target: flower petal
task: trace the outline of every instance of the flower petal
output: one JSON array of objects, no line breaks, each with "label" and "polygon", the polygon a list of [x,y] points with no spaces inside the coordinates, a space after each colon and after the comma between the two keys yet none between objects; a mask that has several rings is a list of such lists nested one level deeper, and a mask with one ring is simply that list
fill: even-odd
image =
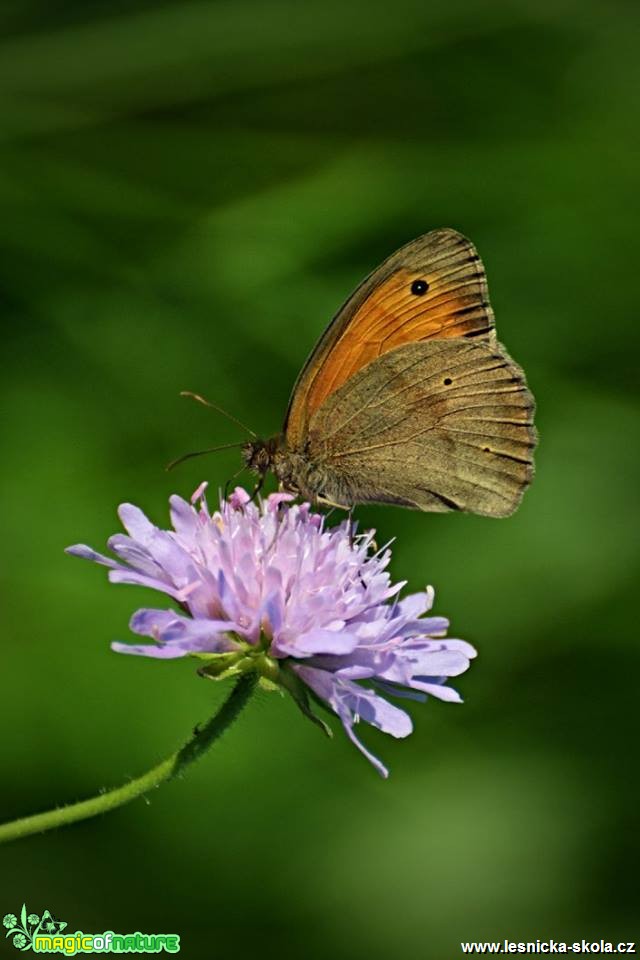
[{"label": "flower petal", "polygon": [[159,637],[165,629],[176,620],[177,616],[176,612],[172,610],[165,610],[157,609],[143,608],[136,611],[132,616],[129,623],[129,627],[134,632],[146,636]]},{"label": "flower petal", "polygon": [[389,771],[379,759],[367,749],[354,732],[352,723],[346,722],[343,718],[343,727],[348,737],[357,748],[374,767],[383,778],[387,779],[389,775]]},{"label": "flower petal", "polygon": [[138,572],[163,580],[167,578],[162,566],[152,559],[147,548],[142,546],[130,537],[124,534],[116,534],[108,539],[108,546],[120,560]]},{"label": "flower petal", "polygon": [[115,583],[133,584],[150,588],[164,593],[177,600],[182,600],[182,592],[175,588],[160,580],[137,573],[124,567],[118,567],[110,571],[109,576],[110,582]]},{"label": "flower petal", "polygon": [[185,656],[185,652],[176,646],[170,645],[146,645],[128,644],[115,641],[111,643],[111,649],[117,653],[121,653],[145,656],[158,659],[176,659]]},{"label": "flower petal", "polygon": [[93,561],[111,568],[116,569],[120,568],[120,564],[113,560],[97,552],[88,546],[83,544],[78,544],[66,547],[64,552],[69,555]]},{"label": "flower petal", "polygon": [[280,492],[269,495],[267,499],[266,504],[266,508],[269,512],[273,513],[277,511],[281,504],[289,502],[295,499],[295,494],[284,492]]},{"label": "flower petal", "polygon": [[338,678],[326,671],[300,665],[296,665],[293,669],[317,695],[328,702],[340,718],[348,736],[380,773],[384,777],[388,776],[388,772],[378,759],[367,750],[353,732],[353,724],[362,720],[397,738],[407,737],[412,731],[412,720],[404,711],[385,700],[372,690],[361,687],[351,681]]},{"label": "flower petal", "polygon": [[431,609],[434,599],[434,591],[432,587],[428,587],[426,591],[420,592],[404,597],[398,604],[398,610],[402,616],[412,620],[420,617]]},{"label": "flower petal", "polygon": [[344,705],[360,719],[397,738],[403,738],[411,734],[413,727],[411,719],[407,713],[380,696],[373,690],[361,687],[352,681],[342,679],[338,681],[340,687],[339,694],[340,702]]},{"label": "flower petal", "polygon": [[179,496],[173,495],[170,499],[170,511],[172,524],[176,532],[183,542],[193,541],[199,531],[200,527],[197,514],[192,505],[188,503]]},{"label": "flower petal", "polygon": [[422,675],[450,677],[459,675],[468,669],[469,662],[464,653],[454,650],[442,650],[440,651],[425,651],[413,661],[412,671],[414,676],[418,674]]},{"label": "flower petal", "polygon": [[375,681],[376,688],[386,695],[403,699],[408,699],[423,703],[427,701],[427,694],[403,687],[390,682],[379,680]]},{"label": "flower petal", "polygon": [[307,657],[317,654],[349,654],[355,649],[359,641],[357,636],[346,631],[333,631],[320,628],[316,628],[289,639],[281,637],[275,638],[272,644],[272,649],[275,654],[281,656]]},{"label": "flower petal", "polygon": [[208,487],[208,481],[202,481],[196,489],[191,495],[190,502],[195,505],[199,500],[204,500],[205,498],[206,491]]},{"label": "flower petal", "polygon": [[410,683],[411,687],[444,701],[462,703],[462,698],[457,691],[434,678],[430,679],[413,678]]},{"label": "flower petal", "polygon": [[149,540],[158,529],[155,525],[152,524],[140,508],[128,503],[122,503],[118,509],[118,515],[124,527],[132,538],[144,544]]},{"label": "flower petal", "polygon": [[195,619],[181,615],[174,611],[142,608],[133,615],[130,621],[130,629],[134,632],[142,635],[154,637],[157,642],[165,644],[178,644],[186,652],[225,652],[236,648],[236,643],[227,635],[227,631],[236,631],[237,625],[231,622],[211,619]]},{"label": "flower petal", "polygon": [[229,497],[228,501],[233,510],[241,510],[245,505],[251,501],[251,497],[243,488],[238,486],[234,490]]}]

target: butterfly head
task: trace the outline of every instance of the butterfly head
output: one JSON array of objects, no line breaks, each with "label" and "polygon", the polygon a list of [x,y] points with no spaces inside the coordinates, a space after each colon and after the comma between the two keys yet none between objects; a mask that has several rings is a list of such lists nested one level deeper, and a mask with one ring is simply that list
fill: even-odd
[{"label": "butterfly head", "polygon": [[274,457],[277,450],[280,445],[280,438],[277,436],[267,440],[263,440],[259,438],[246,442],[242,448],[242,456],[246,466],[261,477],[265,475],[273,466]]}]

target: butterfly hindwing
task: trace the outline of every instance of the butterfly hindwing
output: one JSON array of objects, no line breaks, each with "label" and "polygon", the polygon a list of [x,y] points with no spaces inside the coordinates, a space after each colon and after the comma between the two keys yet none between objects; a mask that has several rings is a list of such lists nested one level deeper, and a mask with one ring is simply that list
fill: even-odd
[{"label": "butterfly hindwing", "polygon": [[536,437],[533,425],[534,402],[520,369],[498,343],[445,339],[405,344],[383,355],[354,375],[327,399],[309,421],[308,458],[322,465],[333,484],[326,493],[337,502],[389,502],[429,511],[463,510],[496,517],[509,515],[516,509],[533,474],[532,453]]}]

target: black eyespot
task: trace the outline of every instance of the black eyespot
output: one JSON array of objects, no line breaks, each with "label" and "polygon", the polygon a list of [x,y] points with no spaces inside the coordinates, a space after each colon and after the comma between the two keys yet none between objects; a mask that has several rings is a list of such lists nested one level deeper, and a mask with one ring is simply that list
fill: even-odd
[{"label": "black eyespot", "polygon": [[424,280],[420,279],[418,280],[414,280],[411,285],[411,293],[417,296],[422,296],[427,292],[429,288],[429,284]]},{"label": "black eyespot", "polygon": [[452,383],[452,379],[448,377],[445,377],[443,381],[444,385],[451,385]]}]

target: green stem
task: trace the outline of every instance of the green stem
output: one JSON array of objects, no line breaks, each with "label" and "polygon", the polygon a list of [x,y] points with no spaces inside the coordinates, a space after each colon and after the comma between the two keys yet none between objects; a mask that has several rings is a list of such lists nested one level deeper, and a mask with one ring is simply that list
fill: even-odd
[{"label": "green stem", "polygon": [[186,766],[199,758],[224,732],[234,721],[248,701],[256,685],[258,675],[252,672],[242,675],[231,693],[217,713],[202,726],[196,728],[192,737],[180,749],[146,773],[124,785],[89,799],[38,814],[29,816],[0,825],[0,843],[17,839],[91,817],[116,808],[146,793],[153,788],[177,776]]}]

